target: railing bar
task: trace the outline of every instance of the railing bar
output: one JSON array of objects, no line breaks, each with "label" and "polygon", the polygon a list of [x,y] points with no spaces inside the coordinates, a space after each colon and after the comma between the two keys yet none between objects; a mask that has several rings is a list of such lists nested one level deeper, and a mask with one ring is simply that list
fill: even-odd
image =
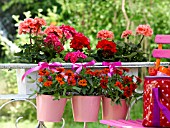
[{"label": "railing bar", "polygon": [[[0,64],[0,69],[22,69],[35,67],[38,65],[36,64],[29,64],[13,63],[8,64],[6,63],[2,63],[4,64]],[[154,66],[155,64],[155,62],[122,62],[122,67],[147,67]],[[64,66],[63,67],[67,68],[71,68],[71,65],[73,64],[69,63],[60,63]],[[92,67],[99,68],[102,66],[103,68],[102,63],[95,63],[95,66]],[[170,65],[170,62],[161,62],[162,67],[163,66],[167,66]],[[105,67],[107,67],[106,65]]]}]

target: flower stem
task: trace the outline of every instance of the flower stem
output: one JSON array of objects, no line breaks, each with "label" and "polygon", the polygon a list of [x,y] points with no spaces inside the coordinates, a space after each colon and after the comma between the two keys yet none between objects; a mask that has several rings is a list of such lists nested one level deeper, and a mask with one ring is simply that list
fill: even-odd
[{"label": "flower stem", "polygon": [[32,44],[31,33],[31,28],[30,30],[30,34],[29,32],[30,36],[29,39],[30,37],[30,44]]},{"label": "flower stem", "polygon": [[139,43],[140,45],[143,39],[144,39],[144,35],[143,35]]},{"label": "flower stem", "polygon": [[129,36],[127,36],[127,43],[131,43],[129,41]]}]

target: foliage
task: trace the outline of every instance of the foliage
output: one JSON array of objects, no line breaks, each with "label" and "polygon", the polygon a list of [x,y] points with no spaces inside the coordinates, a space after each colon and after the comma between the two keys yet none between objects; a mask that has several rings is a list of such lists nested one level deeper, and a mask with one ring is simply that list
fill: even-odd
[{"label": "foliage", "polygon": [[132,75],[127,74],[129,71],[129,69],[125,68],[122,68],[118,69],[114,69],[112,74],[109,76],[106,75],[104,79],[105,79],[105,84],[106,82],[104,89],[103,87],[103,92],[105,96],[112,99],[112,101],[117,102],[115,103],[120,103],[120,99],[132,100],[130,99],[133,97],[138,96],[136,92],[135,93],[135,89],[139,86],[142,81],[139,77]]},{"label": "foliage", "polygon": [[13,49],[15,45],[13,45],[13,43],[6,38],[0,35],[0,62],[5,63],[10,61],[12,57],[12,53],[10,53],[15,51],[15,49]]}]

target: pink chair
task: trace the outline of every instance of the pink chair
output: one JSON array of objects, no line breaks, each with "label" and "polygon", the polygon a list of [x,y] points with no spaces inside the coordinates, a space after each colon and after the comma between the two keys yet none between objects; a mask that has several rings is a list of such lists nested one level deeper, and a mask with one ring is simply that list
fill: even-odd
[{"label": "pink chair", "polygon": [[[170,50],[168,49],[162,49],[162,44],[170,44],[170,35],[156,35],[155,40],[155,41],[158,45],[158,49],[154,49],[152,53],[153,57],[157,58],[156,59],[156,68],[158,69],[160,65],[160,58],[170,58]],[[108,125],[108,128],[113,127],[111,126],[118,128],[144,128],[146,127],[142,126],[142,120],[133,120],[127,119],[129,120],[100,120],[100,123],[107,125]],[[168,68],[163,68],[166,69],[165,73],[170,73]],[[129,114],[131,108],[134,104],[134,103],[133,101],[129,109]],[[151,128],[157,128],[155,127],[148,127]],[[143,97],[139,97],[138,99],[142,98]]]}]

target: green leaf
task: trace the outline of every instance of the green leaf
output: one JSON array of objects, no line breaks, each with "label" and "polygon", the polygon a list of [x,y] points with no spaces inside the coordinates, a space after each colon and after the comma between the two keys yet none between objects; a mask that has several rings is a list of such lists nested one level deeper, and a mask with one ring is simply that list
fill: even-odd
[{"label": "green leaf", "polygon": [[88,93],[91,94],[94,92],[94,88],[91,88],[90,92]]},{"label": "green leaf", "polygon": [[81,88],[74,86],[73,86],[72,90],[73,89],[80,93],[81,92]]},{"label": "green leaf", "polygon": [[83,95],[88,95],[86,93],[86,89],[84,87],[82,90]]}]

